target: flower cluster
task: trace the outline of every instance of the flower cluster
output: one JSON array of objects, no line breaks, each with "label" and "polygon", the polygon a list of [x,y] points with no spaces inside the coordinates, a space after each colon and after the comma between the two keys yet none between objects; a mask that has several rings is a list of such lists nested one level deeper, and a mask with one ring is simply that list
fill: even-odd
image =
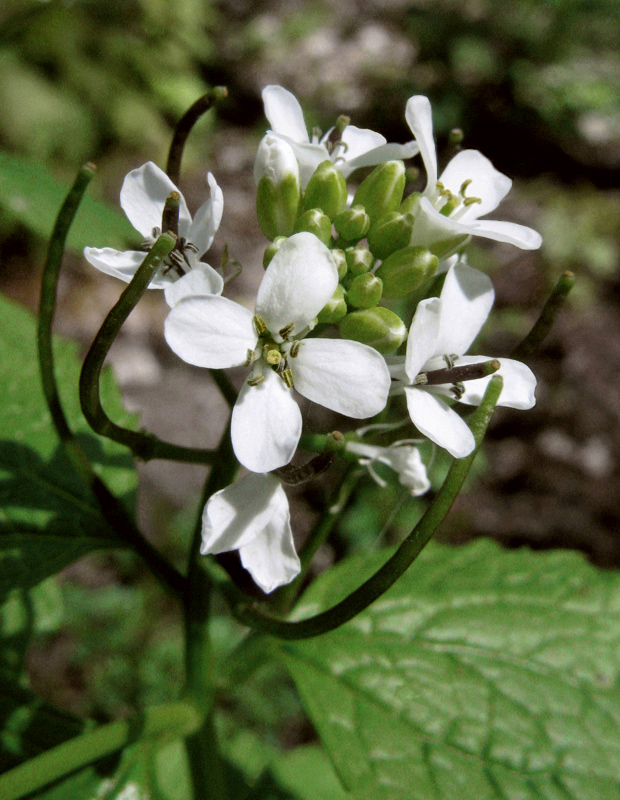
[{"label": "flower cluster", "polygon": [[[95,268],[129,282],[167,222],[165,203],[173,191],[180,195],[178,217],[174,219],[175,247],[160,267],[150,287],[163,289],[170,309],[165,325],[165,341],[187,363],[210,369],[246,368],[246,375],[231,414],[231,437],[235,456],[248,473],[208,499],[203,513],[203,554],[238,550],[242,564],[265,593],[291,581],[300,572],[283,481],[303,435],[303,419],[297,396],[354,420],[369,419],[389,410],[390,419],[415,428],[417,438],[380,442],[395,424],[371,425],[346,435],[341,455],[362,465],[384,486],[373,465],[388,465],[411,496],[423,495],[431,486],[418,444],[426,439],[460,459],[472,453],[475,439],[455,404],[478,405],[493,371],[504,377],[499,404],[523,410],[534,406],[535,379],[528,367],[516,360],[467,354],[491,310],[495,296],[490,278],[467,264],[464,250],[473,235],[531,249],[541,246],[537,232],[516,223],[485,219],[507,195],[512,182],[475,149],[458,151],[438,178],[430,102],[423,96],[410,97],[404,114],[414,139],[403,144],[389,144],[380,133],[356,128],[343,116],[325,133],[308,133],[301,106],[291,93],[279,86],[266,86],[262,96],[270,128],[259,145],[255,165],[258,222],[270,242],[264,254],[265,272],[252,310],[223,295],[224,283],[221,273],[201,260],[212,244],[224,210],[222,193],[211,173],[207,174],[210,197],[192,217],[181,194],[166,174],[150,162],[128,174],[121,189],[121,206],[144,241],[142,250],[84,249],[85,257]],[[420,154],[427,181],[422,191],[408,191],[404,161]],[[409,308],[408,325],[395,309]],[[410,298],[396,306],[390,300]],[[361,167],[369,174],[359,181]]]}]

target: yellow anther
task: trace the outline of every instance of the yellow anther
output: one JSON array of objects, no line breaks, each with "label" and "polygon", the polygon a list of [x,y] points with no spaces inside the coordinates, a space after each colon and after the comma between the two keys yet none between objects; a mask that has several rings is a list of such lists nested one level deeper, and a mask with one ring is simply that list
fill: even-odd
[{"label": "yellow anther", "polygon": [[258,315],[253,315],[253,323],[257,332],[258,336],[260,336],[266,332],[267,328],[266,324],[262,318]]},{"label": "yellow anther", "polygon": [[281,376],[285,383],[288,388],[292,388],[294,384],[292,371],[287,368],[281,372]]},{"label": "yellow anther", "polygon": [[254,359],[254,351],[250,349],[247,349],[246,362],[245,360],[244,366],[249,366],[253,363]]},{"label": "yellow anther", "polygon": [[263,349],[263,357],[269,364],[274,366],[280,364],[283,358],[283,357],[279,350],[270,348],[270,345],[266,344]]},{"label": "yellow anther", "polygon": [[293,331],[295,326],[294,321],[281,328],[279,332],[280,337],[285,341]]},{"label": "yellow anther", "polygon": [[288,355],[292,358],[294,358],[298,355],[302,342],[299,340],[295,340],[291,345]]},{"label": "yellow anther", "polygon": [[259,373],[252,377],[247,380],[248,385],[254,387],[259,385],[263,383],[265,379],[263,373]]},{"label": "yellow anther", "polygon": [[472,182],[472,179],[466,179],[462,184],[459,190],[459,194],[464,198],[465,198],[466,191],[468,187]]},{"label": "yellow anther", "polygon": [[482,203],[482,202],[481,198],[471,197],[467,197],[469,198],[464,198],[464,202],[463,200],[465,206],[469,206],[478,203]]}]

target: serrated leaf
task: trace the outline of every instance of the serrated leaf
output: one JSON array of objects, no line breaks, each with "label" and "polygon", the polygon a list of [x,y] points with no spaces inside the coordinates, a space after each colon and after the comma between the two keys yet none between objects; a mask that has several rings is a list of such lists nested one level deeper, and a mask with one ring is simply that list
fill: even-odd
[{"label": "serrated leaf", "polygon": [[[43,164],[26,157],[0,152],[0,204],[9,218],[15,219],[46,241],[50,238],[57,214],[70,188],[54,178]],[[67,248],[80,252],[85,246],[126,248],[127,242],[139,243],[139,237],[121,211],[85,195],[71,228],[67,241]]]},{"label": "serrated leaf", "polygon": [[[460,549],[430,544],[406,575],[369,609],[338,630],[311,640],[281,643],[278,648],[299,689],[304,704],[342,780],[357,800],[566,800],[618,800],[620,790],[620,573],[597,571],[576,552],[505,551],[489,541],[480,541]],[[304,615],[333,604],[335,596],[349,591],[386,559],[381,555],[352,559],[325,573],[305,594],[299,613]]]},{"label": "serrated leaf", "polygon": [[[35,349],[36,333],[34,318],[29,312],[4,298],[0,297],[0,491],[0,599],[15,587],[28,588],[61,569],[76,558],[94,549],[122,545],[103,518],[94,498],[75,472],[60,446],[42,393]],[[79,362],[75,344],[57,338],[55,342],[56,372],[69,422],[98,471],[113,492],[131,504],[136,487],[136,477],[131,457],[123,447],[93,435],[81,413],[78,395]],[[132,420],[126,413],[111,374],[107,372],[102,382],[103,401],[114,417],[126,425],[132,425]]]}]

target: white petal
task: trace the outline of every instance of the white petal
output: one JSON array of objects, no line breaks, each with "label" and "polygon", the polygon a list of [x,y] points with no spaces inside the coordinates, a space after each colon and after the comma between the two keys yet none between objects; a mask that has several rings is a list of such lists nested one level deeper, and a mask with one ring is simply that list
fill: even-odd
[{"label": "white petal", "polygon": [[[132,171],[125,177],[120,194],[120,200],[121,206],[134,228],[145,237],[151,236],[154,228],[162,228],[162,215],[166,199],[172,191],[179,191],[175,185],[165,173],[152,162],[147,162],[139,168]],[[186,237],[191,222],[191,218],[184,199],[181,194],[179,213],[179,235]]]},{"label": "white petal", "polygon": [[277,185],[290,176],[299,182],[299,168],[293,147],[288,139],[270,132],[265,135],[261,141],[258,148],[254,166],[254,179],[257,186],[263,177],[268,178],[273,184]]},{"label": "white petal", "polygon": [[266,271],[257,295],[256,314],[262,317],[272,335],[278,336],[278,332],[290,323],[294,324],[292,335],[298,334],[311,323],[332,296],[338,283],[338,272],[333,258],[327,247],[311,233],[303,232],[289,237],[277,251]]},{"label": "white petal", "polygon": [[288,510],[288,502],[279,479],[272,475],[256,474],[251,473],[212,495],[205,506],[202,517],[202,535],[201,554],[215,554],[232,550],[248,544],[255,539],[274,517],[281,518],[281,509],[283,502]]},{"label": "white petal", "polygon": [[199,259],[210,248],[221,221],[223,210],[223,193],[212,174],[208,173],[207,178],[210,189],[210,198],[198,208],[187,233],[187,240],[197,247],[197,255]]},{"label": "white petal", "polygon": [[[83,253],[85,258],[90,264],[106,274],[110,275],[126,282],[131,280],[146,257],[146,252],[142,251],[118,251],[111,248],[97,248],[85,247]],[[152,281],[149,288],[161,288]]]},{"label": "white petal", "polygon": [[472,452],[475,446],[475,442],[472,432],[464,421],[441,398],[437,397],[423,389],[406,387],[405,392],[408,410],[413,423],[429,439],[447,450],[456,458],[462,458]]},{"label": "white petal", "polygon": [[174,352],[186,362],[197,366],[217,369],[243,365],[247,361],[248,350],[254,350],[257,342],[257,335],[253,323],[253,315],[249,310],[230,300],[217,296],[185,297],[172,308],[166,320],[164,329],[166,341]]},{"label": "white petal", "polygon": [[[531,409],[535,404],[535,398],[536,378],[530,368],[521,362],[507,358],[500,358],[501,368],[495,374],[503,376],[504,382],[498,405],[523,410]],[[479,405],[492,375],[490,377],[464,382],[465,392],[459,401],[470,405]],[[458,361],[458,366],[491,360],[487,356],[465,356]]]},{"label": "white petal", "polygon": [[429,99],[423,96],[413,96],[407,101],[405,116],[408,124],[419,146],[420,151],[427,174],[427,183],[425,194],[434,192],[437,180],[437,159],[435,146],[433,138],[433,126],[431,105]]},{"label": "white petal", "polygon": [[366,152],[354,158],[347,157],[345,161],[338,161],[337,166],[343,173],[347,177],[356,169],[363,167],[373,166],[393,160],[402,160],[413,157],[419,152],[419,147],[416,141],[412,141],[405,144],[396,144],[390,143],[382,145]]},{"label": "white petal", "polygon": [[346,149],[342,154],[345,160],[349,161],[374,149],[386,144],[386,138],[378,133],[369,129],[361,129],[353,125],[348,125],[339,138],[346,145]]},{"label": "white petal", "polygon": [[465,224],[494,210],[508,193],[512,185],[511,179],[494,168],[491,162],[481,152],[474,150],[463,150],[451,160],[440,177],[440,181],[451,191],[458,196],[461,187],[466,180],[472,181],[465,190],[466,197],[478,198],[483,202],[470,205],[464,213],[458,219]]},{"label": "white petal", "polygon": [[422,197],[418,206],[410,239],[410,246],[420,246],[432,248],[440,243],[450,243],[457,237],[477,234],[478,221],[467,226],[441,214],[426,197]]},{"label": "white petal", "polygon": [[172,283],[167,284],[163,292],[167,303],[171,308],[187,297],[196,296],[221,295],[224,283],[220,274],[206,263],[200,262],[197,266],[191,269],[188,273]]},{"label": "white petal", "polygon": [[231,435],[235,455],[242,465],[254,472],[267,472],[287,464],[292,459],[301,435],[302,424],[301,413],[291,391],[284,382],[268,365],[264,364],[263,374],[265,379],[263,383],[253,387],[246,382],[240,392],[236,403],[233,409]]},{"label": "white petal", "polygon": [[466,353],[488,317],[494,302],[494,292],[491,280],[487,275],[461,262],[448,271],[440,297],[442,305],[439,333],[436,354],[452,354],[461,355]]},{"label": "white petal", "polygon": [[239,549],[239,553],[242,564],[250,573],[255,581],[265,593],[270,593],[279,586],[287,584],[299,574],[301,566],[294,544],[290,523],[290,515],[286,496],[278,511],[264,529],[253,541]]},{"label": "white petal", "polygon": [[330,155],[326,148],[322,145],[308,144],[300,144],[296,143],[291,139],[286,139],[292,148],[298,163],[301,186],[304,190],[319,164],[326,160],[330,160]]},{"label": "white petal", "polygon": [[437,340],[439,335],[442,306],[440,298],[431,298],[419,302],[409,330],[405,360],[405,371],[411,383],[421,371],[428,360],[440,352],[437,348]]},{"label": "white petal", "polygon": [[422,461],[419,450],[413,446],[394,446],[385,449],[379,460],[388,465],[398,473],[399,482],[406,487],[412,496],[419,496],[427,492],[430,488],[430,483],[425,466]]},{"label": "white petal", "polygon": [[391,383],[390,375],[384,359],[377,351],[370,347],[354,341],[315,338],[303,340],[297,356],[288,360],[293,374],[294,388],[306,398],[339,413],[358,419],[374,416],[385,407]]},{"label": "white petal", "polygon": [[268,85],[263,89],[262,94],[265,114],[274,132],[288,136],[296,142],[303,143],[309,142],[308,135],[301,106],[293,94],[279,85]]},{"label": "white petal", "polygon": [[497,241],[512,244],[524,250],[532,250],[537,249],[541,246],[542,238],[538,232],[528,227],[516,223],[491,220],[478,220],[473,223],[469,230],[471,234]]}]

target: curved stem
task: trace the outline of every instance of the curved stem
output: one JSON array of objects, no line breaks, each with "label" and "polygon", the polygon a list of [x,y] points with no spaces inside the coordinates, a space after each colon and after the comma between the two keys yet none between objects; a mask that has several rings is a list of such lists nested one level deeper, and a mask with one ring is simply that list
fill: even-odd
[{"label": "curved stem", "polygon": [[565,271],[561,276],[544,306],[535,324],[526,336],[511,354],[511,358],[522,360],[529,356],[538,349],[548,334],[575,283],[575,275],[569,271]]},{"label": "curved stem", "polygon": [[91,427],[99,434],[129,447],[136,456],[145,461],[156,459],[174,460],[187,463],[210,464],[213,459],[213,451],[176,445],[162,440],[150,433],[134,431],[118,425],[108,417],[102,406],[100,396],[100,379],[103,366],[111,346],[125,321],[145,291],[163,260],[175,246],[176,238],[164,232],[157,240],[118,301],[106,317],[85,358],[80,377],[80,400],[83,412]]},{"label": "curved stem", "polygon": [[132,719],[114,721],[73,738],[29,760],[0,776],[0,796],[5,800],[17,800],[104,757],[122,749],[136,740],[164,736],[172,738],[185,737],[197,729],[201,723],[201,716],[194,706],[183,702],[147,708],[143,713]]},{"label": "curved stem", "polygon": [[414,528],[391,558],[372,576],[341,602],[324,612],[300,621],[286,621],[264,613],[255,605],[241,599],[239,591],[216,569],[217,565],[212,562],[207,566],[212,577],[229,601],[233,613],[238,620],[251,627],[283,639],[295,639],[310,638],[333,630],[356,616],[388,590],[409,567],[422,550],[446,516],[463,484],[483,438],[502,389],[503,381],[501,376],[493,376],[487,387],[483,400],[473,415],[470,425],[477,446],[470,455],[462,459],[454,460],[446,478],[434,501]]},{"label": "curved stem", "polygon": [[67,235],[84,193],[95,172],[95,165],[87,164],[80,171],[58,215],[51,238],[42,278],[37,338],[39,364],[43,391],[55,429],[65,452],[76,471],[90,488],[98,504],[103,517],[117,533],[131,545],[145,560],[156,576],[174,592],[181,593],[183,586],[183,578],[141,535],[126,508],[110,491],[105,483],[95,472],[83,449],[71,430],[63,409],[55,376],[52,336],[52,327],[56,304],[58,282]]},{"label": "curved stem", "polygon": [[211,89],[191,106],[175,126],[173,137],[169,151],[166,169],[167,174],[174,184],[178,186],[180,174],[180,168],[184,147],[189,134],[199,118],[211,108],[215,102],[225,98],[228,93],[226,87],[219,86]]}]

